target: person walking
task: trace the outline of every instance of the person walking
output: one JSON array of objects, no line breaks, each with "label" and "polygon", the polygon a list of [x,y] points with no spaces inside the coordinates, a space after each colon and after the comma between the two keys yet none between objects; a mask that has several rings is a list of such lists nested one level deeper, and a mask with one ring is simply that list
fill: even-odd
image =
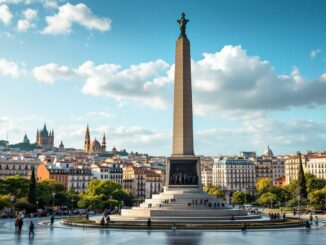
[{"label": "person walking", "polygon": [[147,229],[150,230],[151,228],[151,220],[152,219],[148,218],[147,225]]},{"label": "person walking", "polygon": [[21,234],[21,232],[23,224],[23,218],[20,218],[18,222],[18,233]]},{"label": "person walking", "polygon": [[104,228],[105,224],[105,219],[103,216],[100,222],[100,227],[103,228]]},{"label": "person walking", "polygon": [[319,220],[317,216],[315,216],[314,222],[315,220],[315,225],[318,226]]},{"label": "person walking", "polygon": [[29,227],[29,236],[30,238],[32,234],[34,238],[34,225],[33,221],[31,221]]},{"label": "person walking", "polygon": [[19,223],[19,219],[20,219],[18,215],[15,220],[15,232],[18,232]]},{"label": "person walking", "polygon": [[310,212],[310,216],[309,218],[311,225],[313,222],[313,217],[311,213]]},{"label": "person walking", "polygon": [[52,214],[50,221],[50,225],[53,226],[54,222],[54,216]]}]

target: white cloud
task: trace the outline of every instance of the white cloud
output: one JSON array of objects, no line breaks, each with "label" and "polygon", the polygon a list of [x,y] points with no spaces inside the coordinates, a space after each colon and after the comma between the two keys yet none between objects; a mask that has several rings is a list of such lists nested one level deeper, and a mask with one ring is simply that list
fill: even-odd
[{"label": "white cloud", "polygon": [[310,53],[310,58],[312,58],[312,59],[316,57],[321,51],[321,49],[314,49],[316,50],[312,50]]},{"label": "white cloud", "polygon": [[[197,115],[217,114],[232,117],[259,117],[270,111],[278,111],[296,107],[312,107],[326,104],[326,73],[314,79],[308,80],[302,76],[298,68],[294,67],[290,74],[277,75],[268,61],[263,61],[257,56],[249,56],[241,46],[225,46],[221,51],[214,53],[204,53],[203,58],[197,61],[192,61],[192,74],[194,110]],[[170,65],[162,60],[148,62],[133,65],[123,70],[120,65],[112,64],[95,65],[93,61],[87,61],[75,69],[65,67],[67,74],[73,74],[85,80],[82,90],[83,93],[98,96],[106,96],[114,98],[121,104],[130,101],[138,104],[162,109],[172,104],[174,65]],[[58,79],[69,79],[57,73],[51,75],[51,83]],[[41,76],[35,78],[42,80]]]},{"label": "white cloud", "polygon": [[51,0],[47,0],[43,1],[43,6],[46,8],[54,8],[52,9],[58,8],[58,5],[57,1]]},{"label": "white cloud", "polygon": [[110,30],[111,26],[111,20],[108,18],[99,18],[92,13],[92,12],[85,4],[81,3],[75,5],[69,4],[71,3],[67,3],[59,7],[58,13],[52,16],[47,16],[46,19],[47,25],[42,32],[44,34],[58,35],[59,34],[66,34],[71,32],[72,26],[74,24],[78,24],[88,29],[93,29],[98,30],[103,32]]},{"label": "white cloud", "polygon": [[54,83],[55,80],[70,80],[74,78],[75,76],[75,72],[69,69],[68,67],[64,66],[60,66],[56,64],[51,63],[51,64],[44,65],[42,66],[36,67],[33,69],[33,73],[36,79],[43,82],[50,84]]},{"label": "white cloud", "polygon": [[5,25],[9,25],[13,17],[13,16],[9,8],[6,4],[2,4],[4,5],[0,5],[0,21],[4,23]]},{"label": "white cloud", "polygon": [[37,17],[37,11],[33,9],[29,8],[22,12],[23,18],[19,20],[18,19],[17,26],[17,30],[21,32],[26,32],[28,29],[36,27],[36,26],[33,22]]},{"label": "white cloud", "polygon": [[210,154],[236,154],[242,151],[256,151],[259,155],[267,145],[270,145],[275,155],[276,154],[286,154],[293,153],[299,150],[303,152],[310,150],[316,150],[323,151],[326,144],[326,123],[309,120],[303,120],[293,119],[283,122],[275,119],[263,118],[251,120],[245,120],[237,127],[233,128],[229,127],[213,128],[195,131],[196,147],[196,153],[202,154],[202,153],[210,152]]},{"label": "white cloud", "polygon": [[6,59],[0,59],[0,74],[5,76],[9,76],[13,78],[18,78],[22,75],[26,73],[26,71],[23,65]]}]

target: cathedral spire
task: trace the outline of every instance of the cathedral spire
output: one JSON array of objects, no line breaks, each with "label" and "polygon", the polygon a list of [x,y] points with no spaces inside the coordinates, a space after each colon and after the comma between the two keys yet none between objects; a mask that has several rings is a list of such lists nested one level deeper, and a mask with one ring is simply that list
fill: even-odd
[{"label": "cathedral spire", "polygon": [[102,144],[102,149],[104,153],[106,150],[106,141],[105,132],[103,135]]},{"label": "cathedral spire", "polygon": [[87,123],[86,133],[85,134],[84,148],[84,152],[89,153],[90,151],[90,142],[91,144],[90,140],[90,136],[89,127]]}]

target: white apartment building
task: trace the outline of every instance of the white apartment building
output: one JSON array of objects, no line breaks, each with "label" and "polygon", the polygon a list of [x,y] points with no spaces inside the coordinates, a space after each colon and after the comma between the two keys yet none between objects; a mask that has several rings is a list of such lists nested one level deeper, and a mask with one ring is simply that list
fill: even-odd
[{"label": "white apartment building", "polygon": [[220,158],[214,159],[214,163],[213,167],[212,178],[213,185],[219,187],[223,190],[232,191],[230,192],[241,191],[254,191],[255,189],[256,178],[255,175],[255,166],[253,160],[245,159],[237,157],[224,157]]},{"label": "white apartment building", "polygon": [[119,184],[123,184],[123,171],[121,167],[118,163],[102,163],[98,164],[92,164],[91,167],[91,171],[94,178],[94,179],[103,180],[108,180],[119,183]]},{"label": "white apartment building", "polygon": [[[293,180],[297,180],[298,179],[298,175],[300,163],[300,156],[296,154],[294,155],[290,155],[284,158],[285,164],[284,162],[285,168],[285,183],[286,185],[290,184]],[[307,158],[305,155],[301,155],[301,159],[304,171],[306,172],[306,164]]]},{"label": "white apartment building", "polygon": [[91,171],[91,169],[87,168],[77,167],[72,168],[68,169],[68,190],[73,189],[78,192],[83,192],[87,189],[88,185],[91,181],[93,178]]},{"label": "white apartment building", "polygon": [[306,170],[306,172],[313,174],[318,178],[326,179],[326,154],[323,154],[319,155],[309,156],[308,159],[305,170]]},{"label": "white apartment building", "polygon": [[204,186],[213,185],[213,172],[212,168],[204,168],[201,172],[201,177],[202,185]]}]

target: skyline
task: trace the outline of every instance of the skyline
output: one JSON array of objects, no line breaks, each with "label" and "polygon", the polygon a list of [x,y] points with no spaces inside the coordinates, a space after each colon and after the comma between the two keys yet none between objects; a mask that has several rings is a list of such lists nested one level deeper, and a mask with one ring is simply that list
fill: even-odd
[{"label": "skyline", "polygon": [[211,1],[200,4],[195,1],[159,1],[155,4],[149,1],[122,1],[116,2],[78,1],[0,0],[0,76],[1,86],[0,95],[4,102],[0,106],[0,139],[5,139],[8,131],[10,143],[21,142],[25,132],[33,143],[37,131],[46,121],[48,129],[54,130],[56,147],[62,140],[66,147],[82,148],[87,122],[90,126],[91,138],[99,139],[106,132],[108,149],[115,147],[157,155],[169,155],[171,151],[172,135],[173,71],[175,42],[178,36],[177,20],[183,11],[190,21],[186,30],[191,43],[195,154],[202,155],[235,154],[241,151],[256,151],[260,154],[269,144],[276,155],[309,150],[325,150],[326,140],[326,117],[324,112],[326,100],[325,46],[326,36],[323,32],[326,22],[322,12],[326,4],[321,1],[310,3],[302,1],[277,1],[268,1],[263,4],[258,1],[222,1],[217,4]]}]

